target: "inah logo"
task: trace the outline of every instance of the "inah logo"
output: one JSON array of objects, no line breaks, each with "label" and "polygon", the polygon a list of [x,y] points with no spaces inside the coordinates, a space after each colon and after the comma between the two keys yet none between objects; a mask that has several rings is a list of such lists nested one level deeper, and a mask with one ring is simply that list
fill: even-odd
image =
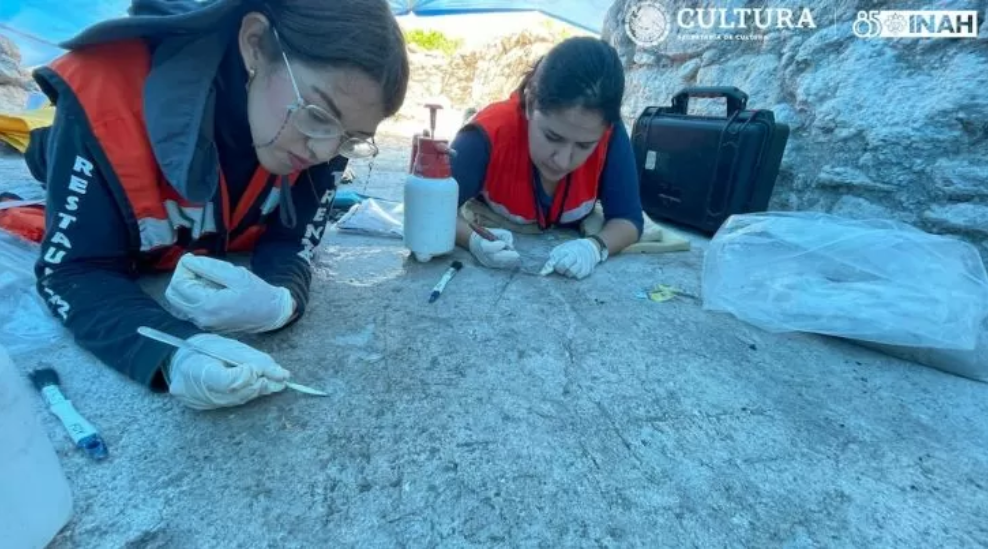
[{"label": "inah logo", "polygon": [[670,23],[667,12],[658,2],[651,0],[646,0],[634,6],[627,14],[625,18],[625,29],[628,36],[637,44],[644,47],[652,46],[661,42],[668,36]]},{"label": "inah logo", "polygon": [[978,12],[973,10],[950,11],[922,10],[870,10],[872,11],[858,11],[856,20],[852,24],[852,31],[858,38],[978,38]]}]

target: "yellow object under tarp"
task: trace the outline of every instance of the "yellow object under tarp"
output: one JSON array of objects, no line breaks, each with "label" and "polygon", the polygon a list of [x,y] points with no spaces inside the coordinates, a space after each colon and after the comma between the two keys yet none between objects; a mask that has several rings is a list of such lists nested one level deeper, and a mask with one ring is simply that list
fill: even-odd
[{"label": "yellow object under tarp", "polygon": [[33,110],[16,113],[6,113],[0,112],[0,140],[12,146],[23,154],[27,149],[29,142],[29,135],[31,130],[52,125],[55,114],[55,107],[48,105]]}]

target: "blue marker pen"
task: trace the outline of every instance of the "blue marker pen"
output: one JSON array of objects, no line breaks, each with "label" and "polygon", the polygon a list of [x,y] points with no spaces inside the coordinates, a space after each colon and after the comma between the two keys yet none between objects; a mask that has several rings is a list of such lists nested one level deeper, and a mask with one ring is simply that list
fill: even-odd
[{"label": "blue marker pen", "polygon": [[60,419],[78,449],[83,449],[90,457],[96,460],[102,460],[108,456],[106,445],[97,430],[77,412],[71,401],[64,396],[59,387],[59,377],[57,372],[49,367],[32,371],[29,376],[34,385],[41,393],[51,412]]}]

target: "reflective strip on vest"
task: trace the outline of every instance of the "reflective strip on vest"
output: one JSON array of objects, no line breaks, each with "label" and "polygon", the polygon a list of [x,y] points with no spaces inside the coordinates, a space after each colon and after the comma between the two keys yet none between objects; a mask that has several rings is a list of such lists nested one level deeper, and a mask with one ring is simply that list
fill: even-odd
[{"label": "reflective strip on vest", "polygon": [[164,204],[167,215],[166,219],[147,217],[138,219],[141,242],[141,251],[147,251],[174,244],[177,240],[177,229],[184,228],[191,230],[193,239],[197,239],[208,233],[216,233],[215,209],[212,203],[208,203],[203,207],[184,207],[172,200],[166,200]]},{"label": "reflective strip on vest", "polygon": [[261,207],[261,215],[266,215],[271,213],[279,205],[281,189],[275,185],[272,189]]},{"label": "reflective strip on vest", "polygon": [[[570,224],[581,220],[591,213],[598,199],[594,198],[583,203],[574,208],[563,212],[558,222],[561,224]],[[527,219],[521,216],[513,214],[503,205],[493,201],[485,190],[482,194],[487,204],[491,210],[514,223],[523,225],[537,223],[536,219]]]},{"label": "reflective strip on vest", "polygon": [[598,199],[594,198],[585,202],[574,208],[564,212],[561,216],[559,222],[563,224],[573,223],[581,220],[591,213]]},{"label": "reflective strip on vest", "polygon": [[[224,201],[214,204],[189,204],[178,199],[178,193],[161,174],[144,120],[144,87],[152,67],[151,52],[143,39],[123,39],[69,51],[52,62],[49,68],[65,85],[82,107],[94,136],[106,158],[99,166],[99,170],[114,174],[127,201],[131,216],[136,222],[141,252],[159,251],[177,243],[180,231],[188,230],[193,248],[199,238],[230,224],[230,247],[237,241],[241,223],[245,217],[253,218],[271,175],[263,166],[258,166],[238,204],[227,204],[225,177],[219,173]],[[268,211],[274,210],[279,202],[279,194],[273,193],[263,207]],[[56,89],[62,88],[50,74],[43,78]],[[263,225],[256,222],[241,229],[245,233]],[[220,165],[200,166],[201,171],[219,170]],[[291,184],[295,183],[298,172],[287,177]]]},{"label": "reflective strip on vest", "polygon": [[532,224],[536,223],[536,219],[527,219],[521,216],[513,214],[507,207],[491,199],[489,194],[485,188],[482,193],[484,200],[491,210],[503,217],[514,223],[522,225]]}]

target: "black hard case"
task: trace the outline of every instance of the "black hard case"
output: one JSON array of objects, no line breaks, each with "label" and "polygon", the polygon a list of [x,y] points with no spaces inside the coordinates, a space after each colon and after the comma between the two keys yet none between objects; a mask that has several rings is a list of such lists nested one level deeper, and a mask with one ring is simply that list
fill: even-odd
[{"label": "black hard case", "polygon": [[[692,227],[708,234],[714,234],[726,219],[733,214],[765,211],[770,201],[789,134],[789,125],[776,122],[772,110],[746,110],[748,95],[736,87],[692,87],[675,94],[670,107],[647,106],[635,121],[631,135],[639,176],[641,197],[644,213],[656,220],[664,219]],[[725,117],[688,114],[689,97],[726,98],[727,112]]]}]

